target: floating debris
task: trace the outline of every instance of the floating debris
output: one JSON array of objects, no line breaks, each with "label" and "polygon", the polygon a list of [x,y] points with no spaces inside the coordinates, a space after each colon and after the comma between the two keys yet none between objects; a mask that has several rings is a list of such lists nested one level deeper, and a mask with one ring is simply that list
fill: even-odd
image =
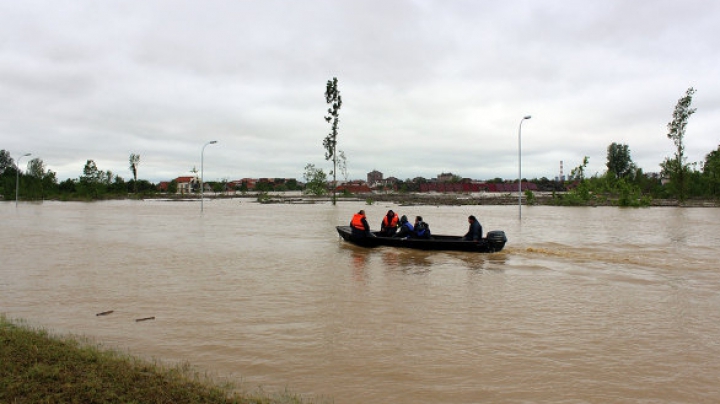
[{"label": "floating debris", "polygon": [[156,318],[153,316],[151,317],[141,318],[134,320],[137,322],[145,321],[149,320],[153,320]]},{"label": "floating debris", "polygon": [[103,316],[108,315],[114,312],[114,310],[111,310],[102,312],[96,314],[96,316]]}]

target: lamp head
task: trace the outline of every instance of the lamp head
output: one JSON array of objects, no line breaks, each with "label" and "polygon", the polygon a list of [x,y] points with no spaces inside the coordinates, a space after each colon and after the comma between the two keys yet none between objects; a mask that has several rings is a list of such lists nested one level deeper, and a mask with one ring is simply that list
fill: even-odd
[{"label": "lamp head", "polygon": [[522,119],[531,119],[531,115],[527,115]]},{"label": "lamp head", "polygon": [[31,154],[31,153],[27,153],[22,156],[25,157],[32,155]]},{"label": "lamp head", "polygon": [[218,142],[214,140],[212,141],[210,141],[209,144],[215,144]]}]

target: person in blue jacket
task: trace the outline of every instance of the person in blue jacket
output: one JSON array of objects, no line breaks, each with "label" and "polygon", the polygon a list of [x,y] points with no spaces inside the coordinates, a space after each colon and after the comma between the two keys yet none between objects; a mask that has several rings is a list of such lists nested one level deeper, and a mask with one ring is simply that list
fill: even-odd
[{"label": "person in blue jacket", "polygon": [[392,237],[408,237],[412,236],[414,232],[414,228],[412,224],[408,221],[407,216],[403,215],[400,219],[400,225],[399,230]]},{"label": "person in blue jacket", "polygon": [[424,222],[422,216],[416,216],[414,228],[414,232],[413,236],[416,238],[430,238],[431,234],[429,226],[426,222]]}]

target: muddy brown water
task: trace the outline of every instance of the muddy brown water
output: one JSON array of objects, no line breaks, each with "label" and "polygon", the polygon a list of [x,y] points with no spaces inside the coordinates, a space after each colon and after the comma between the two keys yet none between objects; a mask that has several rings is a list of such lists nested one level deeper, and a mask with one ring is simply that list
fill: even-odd
[{"label": "muddy brown water", "polygon": [[[80,334],[138,356],[172,363],[186,361],[219,378],[226,378],[249,389],[285,390],[338,403],[466,403],[489,402],[524,403],[707,403],[720,401],[720,212],[717,208],[610,208],[524,207],[520,223],[516,206],[403,206],[357,202],[263,205],[247,200],[205,200],[203,215],[198,202],[124,201],[85,203],[0,204],[0,312],[59,333]],[[340,241],[333,226],[347,224],[353,212],[364,208],[374,229],[388,208],[409,216],[422,215],[435,233],[463,234],[469,213],[478,216],[485,230],[504,230],[510,239],[504,251],[494,254],[408,251],[386,248],[362,249]]]}]

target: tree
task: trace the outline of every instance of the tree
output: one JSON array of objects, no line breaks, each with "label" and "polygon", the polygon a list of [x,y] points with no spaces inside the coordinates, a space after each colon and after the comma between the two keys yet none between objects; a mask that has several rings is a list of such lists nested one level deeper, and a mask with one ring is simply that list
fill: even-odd
[{"label": "tree", "polygon": [[325,96],[327,104],[332,104],[328,111],[329,115],[324,117],[328,123],[332,122],[331,132],[323,139],[323,144],[326,150],[325,157],[326,160],[333,159],[333,193],[332,204],[336,205],[336,190],[337,184],[336,177],[338,156],[336,152],[339,115],[339,111],[342,105],[342,99],[337,84],[338,82],[337,77],[327,81]]},{"label": "tree", "polygon": [[134,183],[134,192],[137,193],[137,172],[140,160],[140,155],[132,153],[131,153],[129,157],[129,168],[131,171],[133,175]]},{"label": "tree", "polygon": [[86,161],[86,164],[83,169],[83,175],[80,179],[80,182],[83,183],[94,184],[100,182],[100,172],[97,167],[96,163],[91,159]]},{"label": "tree", "polygon": [[708,185],[708,194],[715,197],[720,196],[720,145],[718,149],[711,152],[706,156],[703,166],[703,175]]},{"label": "tree", "polygon": [[306,183],[305,190],[304,192],[310,194],[318,196],[327,193],[327,176],[322,169],[318,169],[312,164],[307,164],[303,176]]},{"label": "tree", "polygon": [[178,187],[177,180],[173,179],[168,185],[167,192],[169,194],[176,194],[177,192]]},{"label": "tree", "polygon": [[613,174],[617,178],[624,178],[632,176],[635,172],[635,165],[632,160],[630,153],[629,146],[625,144],[619,144],[614,142],[607,148],[607,166],[608,172]]},{"label": "tree", "polygon": [[684,202],[686,195],[686,177],[690,166],[686,163],[684,139],[689,118],[697,109],[691,108],[692,98],[696,91],[694,88],[690,87],[686,92],[685,96],[679,99],[675,107],[673,114],[673,120],[667,125],[668,131],[667,137],[672,140],[675,145],[676,149],[673,159],[667,158],[661,165],[664,174],[669,176],[679,200]]},{"label": "tree", "polygon": [[44,162],[39,158],[34,158],[29,161],[27,165],[27,170],[26,174],[33,177],[40,179],[44,177],[45,173],[45,169]]},{"label": "tree", "polygon": [[347,182],[348,180],[347,162],[345,154],[343,150],[339,150],[338,153],[338,157],[337,162],[338,168],[343,177],[344,181]]},{"label": "tree", "polygon": [[14,161],[9,152],[3,149],[4,150],[0,150],[0,175],[4,173],[6,169],[10,168],[14,168]]},{"label": "tree", "polygon": [[577,180],[581,181],[585,179],[585,170],[589,162],[589,158],[588,156],[584,156],[583,161],[581,165],[572,169],[569,178],[572,180]]}]

